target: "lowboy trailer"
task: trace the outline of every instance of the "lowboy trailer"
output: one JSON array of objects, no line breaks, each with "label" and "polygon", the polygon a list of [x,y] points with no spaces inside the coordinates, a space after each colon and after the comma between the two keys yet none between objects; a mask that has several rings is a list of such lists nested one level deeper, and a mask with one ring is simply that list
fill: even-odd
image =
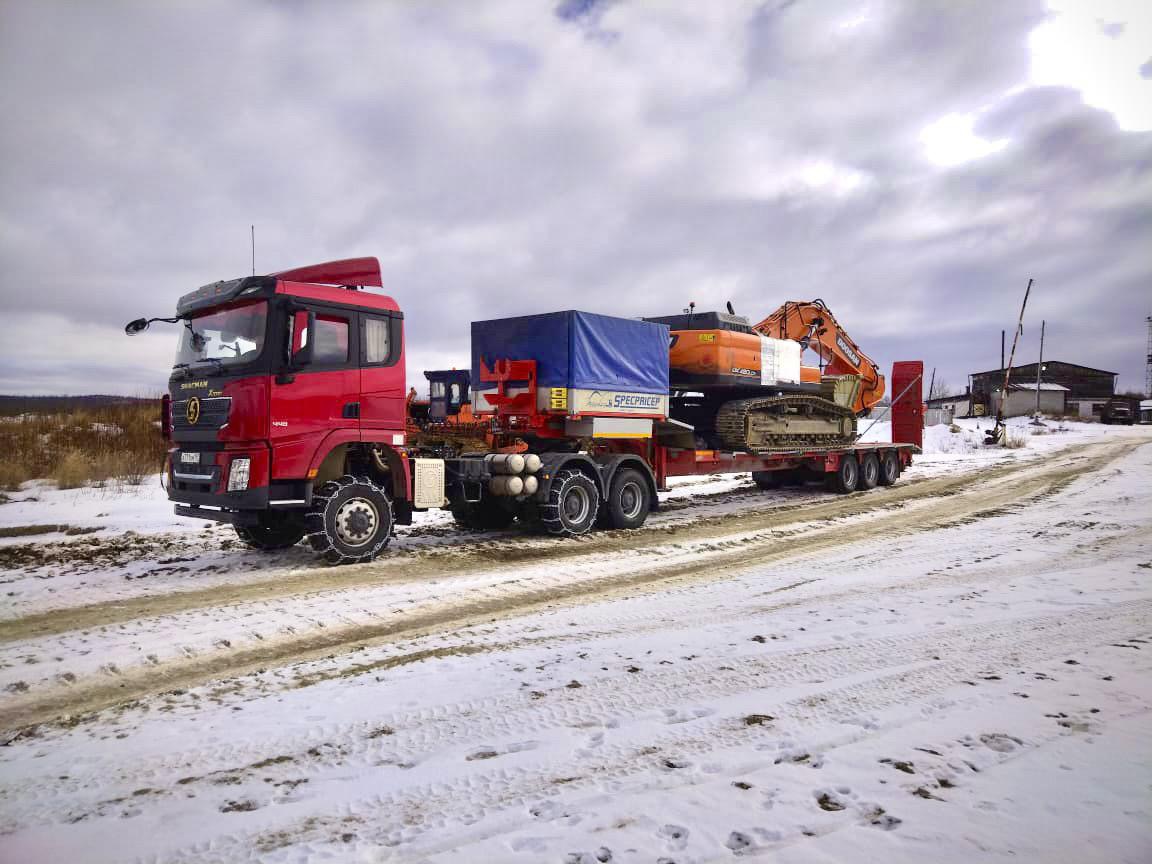
[{"label": "lowboy trailer", "polygon": [[[830,489],[843,494],[894,483],[920,447],[920,363],[897,364],[893,381],[911,380],[892,410],[899,443],[852,443],[743,452],[704,447],[700,431],[674,416],[673,396],[690,403],[693,396],[669,388],[669,345],[674,343],[667,324],[571,311],[472,324],[472,370],[448,376],[471,394],[467,423],[437,416],[413,421],[406,392],[403,314],[393,299],[362,289],[382,286],[377,259],[362,257],[207,285],[181,298],[174,318],[137,319],[125,328],[131,335],[160,320],[182,325],[176,359],[163,405],[162,428],[171,445],[163,474],[177,514],[232,524],[244,543],[263,550],[285,548],[306,539],[327,561],[340,564],[371,560],[384,549],[398,524],[410,524],[415,511],[444,508],[465,528],[497,529],[519,521],[556,536],[578,536],[599,527],[628,529],[642,526],[671,477],[747,471],[759,487],[769,488],[802,478],[823,478]],[[826,404],[857,392],[840,377],[820,383],[800,381],[799,354],[764,337],[761,382],[767,408],[747,419],[787,441],[801,441],[813,427],[827,439]],[[440,407],[451,413],[462,407],[449,397]],[[796,370],[778,358],[796,354]],[[834,429],[847,424],[840,410]]]}]

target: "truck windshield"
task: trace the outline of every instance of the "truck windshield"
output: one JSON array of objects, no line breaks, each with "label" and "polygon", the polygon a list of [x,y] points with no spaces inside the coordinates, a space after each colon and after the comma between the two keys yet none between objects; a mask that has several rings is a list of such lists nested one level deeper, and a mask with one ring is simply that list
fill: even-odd
[{"label": "truck windshield", "polygon": [[224,364],[242,363],[255,359],[261,352],[265,335],[267,302],[262,300],[205,312],[192,316],[181,330],[175,361],[176,366],[187,366],[206,361],[218,361]]}]

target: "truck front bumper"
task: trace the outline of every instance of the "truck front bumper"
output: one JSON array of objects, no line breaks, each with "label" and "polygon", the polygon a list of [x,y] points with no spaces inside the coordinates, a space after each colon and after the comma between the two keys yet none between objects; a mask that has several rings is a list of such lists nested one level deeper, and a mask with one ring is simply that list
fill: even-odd
[{"label": "truck front bumper", "polygon": [[[311,505],[312,483],[305,480],[272,481],[269,475],[269,453],[263,447],[209,450],[191,443],[183,447],[199,454],[194,462],[184,462],[181,457],[182,449],[178,447],[170,451],[166,476],[168,497],[174,504],[177,515],[239,525],[255,524],[259,512],[274,509],[302,509]],[[247,488],[228,491],[229,476],[237,459],[247,461],[246,472]]]}]

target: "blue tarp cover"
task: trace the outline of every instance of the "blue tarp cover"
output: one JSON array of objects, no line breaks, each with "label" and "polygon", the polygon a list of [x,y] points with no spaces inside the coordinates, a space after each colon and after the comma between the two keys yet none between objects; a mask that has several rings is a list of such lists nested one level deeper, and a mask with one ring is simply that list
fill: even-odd
[{"label": "blue tarp cover", "polygon": [[669,329],[666,325],[577,311],[563,311],[537,315],[473,322],[471,326],[472,354],[472,388],[479,390],[495,389],[495,384],[480,379],[480,359],[491,369],[497,359],[536,360],[539,386],[667,394],[669,386]]}]

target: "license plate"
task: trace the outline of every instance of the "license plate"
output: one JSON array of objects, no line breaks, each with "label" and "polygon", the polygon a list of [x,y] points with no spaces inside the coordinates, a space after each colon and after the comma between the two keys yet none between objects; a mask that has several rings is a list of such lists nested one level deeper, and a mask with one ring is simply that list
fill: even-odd
[{"label": "license plate", "polygon": [[180,457],[180,462],[183,464],[199,464],[200,460],[200,453],[196,452],[181,452]]}]

